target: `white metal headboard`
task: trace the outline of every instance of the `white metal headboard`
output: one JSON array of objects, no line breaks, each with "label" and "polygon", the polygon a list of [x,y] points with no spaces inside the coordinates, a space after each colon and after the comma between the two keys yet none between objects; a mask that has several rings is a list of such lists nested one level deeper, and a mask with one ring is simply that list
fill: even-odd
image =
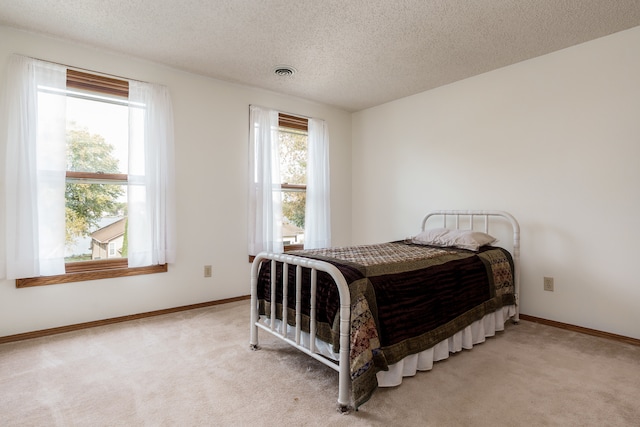
[{"label": "white metal headboard", "polygon": [[474,230],[474,219],[477,217],[484,218],[484,232],[489,233],[489,222],[494,219],[501,220],[505,220],[511,224],[512,228],[513,243],[512,254],[514,265],[514,282],[516,306],[516,313],[513,319],[515,323],[519,321],[519,304],[520,282],[520,229],[519,224],[515,217],[508,212],[497,210],[438,210],[427,213],[422,222],[422,231],[425,231],[428,219],[435,217],[443,217],[444,227],[447,228],[447,218],[455,219],[455,229],[461,228],[460,222],[460,218],[467,218],[470,224],[469,228]]}]

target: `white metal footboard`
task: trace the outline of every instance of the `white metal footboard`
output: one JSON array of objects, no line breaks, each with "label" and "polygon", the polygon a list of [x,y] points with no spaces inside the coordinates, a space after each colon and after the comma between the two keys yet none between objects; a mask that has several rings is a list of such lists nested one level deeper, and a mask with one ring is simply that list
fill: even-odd
[{"label": "white metal footboard", "polygon": [[[258,327],[276,336],[305,353],[335,370],[339,373],[338,406],[340,411],[344,412],[348,411],[350,400],[350,370],[349,359],[350,337],[350,294],[346,280],[336,267],[326,262],[293,256],[284,254],[260,253],[255,258],[252,265],[251,280],[251,330],[250,345],[253,350],[258,349]],[[315,352],[316,330],[316,301],[317,271],[327,272],[332,278],[338,288],[340,299],[340,351],[338,365]],[[283,262],[283,284],[282,313],[283,317],[280,330],[276,328],[274,320],[268,326],[259,322],[257,291],[258,277],[260,266],[263,260],[271,260],[271,308],[270,319],[276,319],[276,262]],[[304,286],[310,286],[310,343],[308,348],[301,344],[301,340],[302,272],[303,267],[311,269],[311,283]],[[288,268],[296,268],[296,299],[295,340],[287,338],[288,276]]]}]

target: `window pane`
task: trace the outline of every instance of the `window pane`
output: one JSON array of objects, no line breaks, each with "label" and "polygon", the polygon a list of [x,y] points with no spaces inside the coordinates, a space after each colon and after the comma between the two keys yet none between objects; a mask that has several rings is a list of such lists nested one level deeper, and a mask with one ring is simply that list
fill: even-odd
[{"label": "window pane", "polygon": [[126,174],[128,169],[128,107],[121,101],[109,98],[70,92],[67,99],[67,170],[78,172],[98,172]]},{"label": "window pane", "polygon": [[[67,170],[74,172],[96,172],[110,174],[127,174],[128,166],[128,108],[123,100],[84,91],[68,91],[67,96]],[[119,258],[126,257],[125,228],[127,209],[126,185],[122,182],[113,183],[97,180],[82,181],[68,179],[66,187],[66,239],[65,258],[66,262],[75,262]]]},{"label": "window pane", "polygon": [[285,188],[281,189],[283,218],[282,235],[284,245],[295,245],[304,243],[306,191],[304,186],[306,185],[307,147],[307,132],[281,127],[279,131],[280,184],[290,184],[303,186],[295,189]]},{"label": "window pane", "polygon": [[[127,256],[126,240],[126,218],[127,210],[126,206],[127,194],[127,185],[101,184],[89,184],[68,182],[66,188],[67,203],[66,208],[66,219],[67,225],[65,259],[66,263],[105,259],[122,258]],[[108,251],[111,244],[112,250]]]},{"label": "window pane", "polygon": [[281,192],[282,196],[283,225],[282,229],[283,237],[283,241],[285,245],[296,244],[304,244],[304,238],[305,216],[306,191],[290,191],[284,190]]},{"label": "window pane", "polygon": [[[278,134],[279,138],[280,172],[280,179],[283,184],[306,185],[307,181],[307,133],[303,131],[281,127]],[[304,243],[304,223],[306,196],[306,191],[304,187],[296,189],[282,189],[282,213],[283,217],[282,230],[282,239],[285,245],[300,245]]]},{"label": "window pane", "polygon": [[298,131],[290,129],[280,128],[279,135],[280,172],[281,178],[281,183],[296,184],[306,184],[307,150],[307,136],[306,132]]}]

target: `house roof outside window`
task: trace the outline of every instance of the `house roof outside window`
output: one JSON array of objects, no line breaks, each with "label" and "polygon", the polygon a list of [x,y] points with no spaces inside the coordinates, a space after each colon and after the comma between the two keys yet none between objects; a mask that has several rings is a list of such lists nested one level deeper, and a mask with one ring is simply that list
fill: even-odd
[{"label": "house roof outside window", "polygon": [[91,233],[91,238],[96,241],[100,243],[106,243],[111,241],[118,237],[124,235],[125,231],[126,221],[126,217],[118,220]]}]

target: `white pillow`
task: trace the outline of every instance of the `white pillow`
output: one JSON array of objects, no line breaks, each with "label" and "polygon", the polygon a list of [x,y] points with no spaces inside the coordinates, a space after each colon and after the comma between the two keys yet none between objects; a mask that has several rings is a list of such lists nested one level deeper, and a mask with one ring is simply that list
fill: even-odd
[{"label": "white pillow", "polygon": [[429,245],[443,247],[454,247],[476,251],[482,246],[494,243],[497,239],[485,233],[471,230],[455,230],[443,228],[426,230],[412,238],[412,242],[418,244]]}]

